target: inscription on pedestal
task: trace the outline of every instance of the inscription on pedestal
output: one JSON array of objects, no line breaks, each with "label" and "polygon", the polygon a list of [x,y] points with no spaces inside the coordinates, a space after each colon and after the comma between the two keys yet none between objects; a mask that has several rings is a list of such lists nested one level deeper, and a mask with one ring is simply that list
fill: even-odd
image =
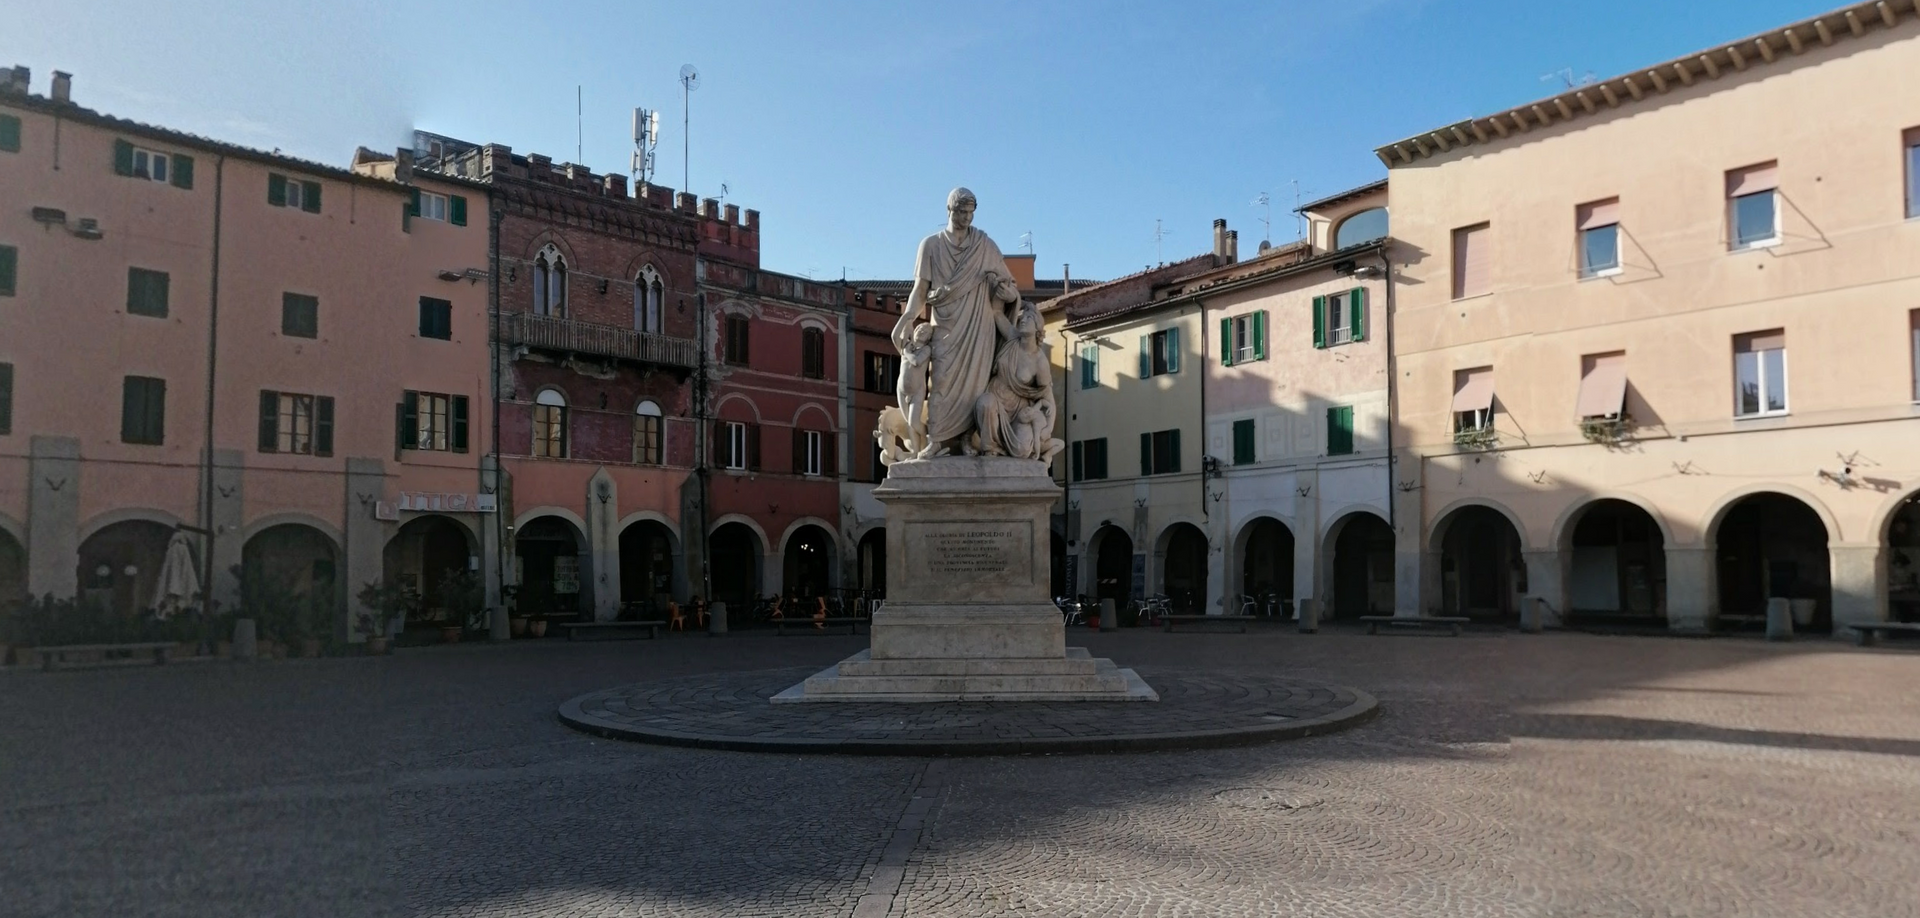
[{"label": "inscription on pedestal", "polygon": [[1024,521],[986,520],[970,521],[908,522],[904,531],[909,577],[945,585],[961,585],[985,581],[997,583],[1031,583],[1033,578],[1032,550],[1033,540],[1032,523]]}]

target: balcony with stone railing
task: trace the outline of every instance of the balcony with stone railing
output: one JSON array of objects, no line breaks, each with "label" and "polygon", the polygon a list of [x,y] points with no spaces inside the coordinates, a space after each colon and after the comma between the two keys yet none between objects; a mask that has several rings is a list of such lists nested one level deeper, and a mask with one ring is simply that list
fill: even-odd
[{"label": "balcony with stone railing", "polygon": [[498,317],[500,339],[502,343],[543,350],[693,369],[698,363],[698,346],[693,339],[637,331],[620,327],[527,313],[501,313]]}]

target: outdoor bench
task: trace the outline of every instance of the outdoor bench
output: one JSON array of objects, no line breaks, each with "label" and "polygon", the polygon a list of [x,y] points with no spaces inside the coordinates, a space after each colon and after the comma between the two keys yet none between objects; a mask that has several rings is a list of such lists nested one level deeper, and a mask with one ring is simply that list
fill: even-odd
[{"label": "outdoor bench", "polygon": [[[104,658],[108,653],[127,652],[136,660],[139,654],[151,653],[155,665],[165,665],[168,660],[168,651],[177,645],[173,642],[139,642],[134,643],[70,645],[31,648],[31,652],[38,655],[43,669],[48,670],[70,666],[87,665],[69,659],[70,655],[99,653]],[[103,661],[107,665],[122,664],[128,661]]]},{"label": "outdoor bench", "polygon": [[1246,633],[1247,623],[1254,620],[1254,616],[1237,614],[1208,615],[1202,614],[1162,615],[1163,628],[1164,632],[1172,632],[1176,623],[1192,623],[1196,624],[1219,623],[1237,623],[1239,632]]},{"label": "outdoor bench", "polygon": [[[858,634],[859,624],[864,620],[857,617],[829,617],[819,620],[808,616],[796,616],[788,618],[774,619],[776,635],[784,635],[788,629],[796,629],[820,631],[829,630],[842,626],[848,627],[848,634]],[[813,626],[822,625],[817,629]]]},{"label": "outdoor bench", "polygon": [[1455,616],[1413,616],[1369,615],[1358,618],[1367,625],[1368,634],[1377,634],[1379,626],[1384,625],[1395,627],[1447,627],[1453,636],[1458,636],[1469,619],[1465,617]]},{"label": "outdoor bench", "polygon": [[1896,633],[1920,634],[1920,623],[1882,622],[1858,623],[1848,625],[1855,633],[1855,642],[1861,646],[1875,646],[1880,635]]},{"label": "outdoor bench", "polygon": [[559,627],[568,629],[568,640],[611,640],[626,637],[639,637],[639,631],[645,629],[647,638],[657,638],[667,622],[663,620],[639,620],[629,621],[561,623]]}]

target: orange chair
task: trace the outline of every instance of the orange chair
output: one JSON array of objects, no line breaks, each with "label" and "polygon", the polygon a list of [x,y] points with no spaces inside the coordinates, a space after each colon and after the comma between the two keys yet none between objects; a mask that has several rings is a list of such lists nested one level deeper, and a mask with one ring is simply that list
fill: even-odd
[{"label": "orange chair", "polygon": [[669,630],[684,630],[685,617],[677,601],[669,601],[667,609],[669,620]]}]

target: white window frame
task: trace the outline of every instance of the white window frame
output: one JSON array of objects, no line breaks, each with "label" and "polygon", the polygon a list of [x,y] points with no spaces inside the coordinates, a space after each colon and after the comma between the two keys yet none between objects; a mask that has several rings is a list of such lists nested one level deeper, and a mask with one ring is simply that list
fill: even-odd
[{"label": "white window frame", "polygon": [[663,313],[664,285],[659,274],[650,264],[642,268],[635,280],[635,330],[644,333],[658,334],[663,332],[664,317]]},{"label": "white window frame", "polygon": [[137,146],[132,149],[132,175],[137,178],[143,178],[162,184],[171,183],[171,154]]},{"label": "white window frame", "polygon": [[1453,412],[1454,432],[1459,433],[1478,432],[1492,429],[1494,425],[1494,409],[1490,406],[1486,408]]},{"label": "white window frame", "polygon": [[[1620,232],[1618,222],[1580,230],[1578,232],[1578,238],[1580,265],[1580,276],[1584,279],[1609,277],[1622,273],[1622,266],[1620,254]],[[1588,262],[1588,234],[1601,230],[1612,230],[1614,234],[1613,243],[1612,264],[1602,267],[1596,267]]]},{"label": "white window frame", "polygon": [[298,455],[311,455],[313,451],[313,426],[315,398],[310,395],[283,392],[279,394],[278,400],[276,432],[276,452]]},{"label": "white window frame", "polygon": [[[1782,232],[1782,209],[1777,187],[1775,188],[1727,198],[1728,237],[1731,251],[1744,251],[1767,248],[1779,245],[1783,241]],[[1773,225],[1769,236],[1742,242],[1739,238],[1738,203],[1760,195],[1770,195],[1772,200]]]},{"label": "white window frame", "polygon": [[1254,313],[1232,317],[1233,341],[1233,363],[1236,365],[1256,360],[1253,321]]},{"label": "white window frame", "polygon": [[421,190],[420,195],[420,218],[445,222],[449,220],[449,200],[448,196]]},{"label": "white window frame", "polygon": [[723,466],[726,470],[742,471],[746,470],[747,425],[743,422],[731,421],[723,421],[729,448]]},{"label": "white window frame", "polygon": [[1324,302],[1325,314],[1323,318],[1326,343],[1328,348],[1353,342],[1352,310],[1350,300],[1352,295],[1350,290],[1330,293],[1326,294]]},{"label": "white window frame", "polygon": [[451,415],[451,396],[420,391],[416,397],[417,414],[416,419],[416,448],[422,450],[446,451],[450,449]]},{"label": "white window frame", "polygon": [[810,476],[818,476],[822,474],[822,459],[824,440],[824,435],[821,431],[804,430],[802,439],[804,452],[803,459],[803,466],[804,474]]},{"label": "white window frame", "polygon": [[[542,389],[536,396],[533,414],[533,451],[536,458],[567,458],[571,444],[567,429],[570,409],[564,395],[556,389]],[[542,449],[542,441],[552,443],[557,441],[557,451],[549,452]],[[551,426],[553,436],[543,438],[543,426]],[[554,420],[550,425],[542,420],[543,414],[552,413]]]},{"label": "white window frame", "polygon": [[[1790,413],[1791,401],[1789,386],[1791,375],[1788,360],[1787,347],[1746,352],[1755,355],[1756,382],[1759,399],[1759,409],[1752,412],[1743,412],[1741,401],[1741,382],[1738,363],[1739,352],[1735,354],[1734,378],[1735,388],[1735,419],[1744,419],[1785,416]],[[1766,403],[1769,378],[1764,354],[1778,349],[1780,356],[1780,387],[1783,404],[1778,408],[1769,408]]]},{"label": "white window frame", "polygon": [[[633,460],[635,464],[648,465],[664,465],[665,431],[663,413],[657,403],[650,400],[644,400],[636,406],[634,427]],[[652,418],[652,443],[643,445],[641,437],[642,431],[641,418]],[[644,458],[642,450],[649,448],[653,454],[651,458]]]}]

